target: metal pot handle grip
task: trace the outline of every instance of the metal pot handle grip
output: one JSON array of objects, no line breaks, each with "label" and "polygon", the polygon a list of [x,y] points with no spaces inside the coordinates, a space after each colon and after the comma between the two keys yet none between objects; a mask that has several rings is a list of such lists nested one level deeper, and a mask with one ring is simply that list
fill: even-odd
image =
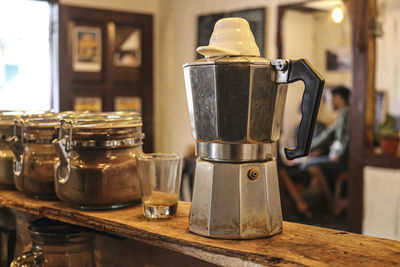
[{"label": "metal pot handle grip", "polygon": [[34,247],[32,250],[22,254],[11,262],[10,267],[20,267],[24,266],[39,267],[43,266],[44,260],[45,262],[44,256],[41,249]]},{"label": "metal pot handle grip", "polygon": [[306,59],[301,59],[292,61],[290,63],[288,78],[288,82],[292,83],[300,80],[304,82],[305,86],[301,107],[302,116],[298,132],[296,149],[286,147],[284,151],[287,158],[290,160],[308,155],[310,148],[315,124],[317,117],[325,81],[321,75],[317,71]]}]

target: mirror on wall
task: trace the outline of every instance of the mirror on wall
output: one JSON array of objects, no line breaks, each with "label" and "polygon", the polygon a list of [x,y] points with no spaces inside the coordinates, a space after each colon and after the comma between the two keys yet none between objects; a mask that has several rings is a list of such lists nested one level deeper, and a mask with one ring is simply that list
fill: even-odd
[{"label": "mirror on wall", "polygon": [[[294,59],[305,58],[309,60],[325,79],[325,89],[314,133],[314,140],[318,139],[322,140],[324,135],[329,136],[317,149],[313,150],[308,158],[290,162],[285,160],[283,155],[280,176],[282,187],[282,199],[284,218],[286,220],[345,230],[348,201],[347,195],[349,134],[348,122],[349,116],[348,97],[351,93],[352,81],[352,37],[351,20],[343,2],[337,0],[309,1],[279,7],[278,36],[278,53],[280,58]],[[295,145],[299,122],[301,118],[301,110],[300,105],[303,95],[304,85],[301,81],[289,86],[282,130],[281,145]],[[345,87],[348,93],[345,104],[337,105],[337,89]],[[335,145],[341,152],[334,156]],[[338,135],[337,131],[343,131],[343,136]],[[340,95],[341,100],[345,99]]]}]

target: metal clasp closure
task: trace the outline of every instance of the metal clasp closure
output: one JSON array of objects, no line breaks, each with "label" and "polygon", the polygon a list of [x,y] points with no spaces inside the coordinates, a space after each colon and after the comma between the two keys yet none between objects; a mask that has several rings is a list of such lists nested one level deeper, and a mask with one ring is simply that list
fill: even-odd
[{"label": "metal clasp closure", "polygon": [[[72,149],[72,138],[73,126],[73,122],[71,121],[66,120],[62,119],[60,122],[60,124],[58,140],[64,140],[63,145],[65,146],[65,150],[69,153]],[[65,136],[64,132],[64,129],[66,129],[68,133]]]},{"label": "metal clasp closure", "polygon": [[[15,159],[13,162],[13,170],[15,175],[19,176],[22,172],[23,162],[22,164],[23,158],[23,152],[24,138],[23,133],[24,135],[24,123],[22,119],[18,119],[14,120],[14,135],[6,140],[8,145],[14,154],[15,155]],[[17,133],[17,129],[19,125],[20,129],[20,134]]]},{"label": "metal clasp closure", "polygon": [[[59,137],[53,141],[53,143],[58,154],[61,162],[56,171],[56,176],[59,183],[64,184],[68,181],[70,175],[70,171],[69,158],[70,157],[69,153],[72,149],[72,138],[73,124],[71,121],[61,120],[60,125],[59,133]],[[66,136],[64,133],[65,127],[68,133]]]},{"label": "metal clasp closure", "polygon": [[[10,148],[13,152],[18,161],[19,160],[20,160],[23,154],[23,147],[24,141],[23,143],[24,138],[23,133],[24,135],[24,125],[23,120],[17,119],[15,120],[14,121],[14,132],[13,136],[7,139],[7,142]],[[17,134],[17,129],[19,125],[20,127],[20,134]]]}]

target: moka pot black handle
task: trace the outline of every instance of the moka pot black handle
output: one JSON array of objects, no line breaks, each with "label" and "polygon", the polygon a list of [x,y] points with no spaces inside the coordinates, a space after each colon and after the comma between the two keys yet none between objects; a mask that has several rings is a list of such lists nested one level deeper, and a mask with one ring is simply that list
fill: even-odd
[{"label": "moka pot black handle", "polygon": [[316,121],[325,82],[323,78],[309,62],[305,59],[298,59],[290,62],[288,78],[288,82],[291,83],[298,81],[303,81],[305,86],[301,107],[302,117],[298,128],[297,145],[295,149],[286,147],[284,151],[287,158],[290,160],[308,155],[311,145],[314,128]]}]

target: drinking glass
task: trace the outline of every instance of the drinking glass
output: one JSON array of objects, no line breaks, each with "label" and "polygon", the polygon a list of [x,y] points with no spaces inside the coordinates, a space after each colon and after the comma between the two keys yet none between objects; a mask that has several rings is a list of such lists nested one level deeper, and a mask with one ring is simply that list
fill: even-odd
[{"label": "drinking glass", "polygon": [[144,216],[151,219],[168,218],[176,214],[177,211],[182,173],[183,155],[176,153],[171,154],[163,153],[154,153],[150,154],[141,154],[137,156],[138,171],[142,189],[142,204]]}]

